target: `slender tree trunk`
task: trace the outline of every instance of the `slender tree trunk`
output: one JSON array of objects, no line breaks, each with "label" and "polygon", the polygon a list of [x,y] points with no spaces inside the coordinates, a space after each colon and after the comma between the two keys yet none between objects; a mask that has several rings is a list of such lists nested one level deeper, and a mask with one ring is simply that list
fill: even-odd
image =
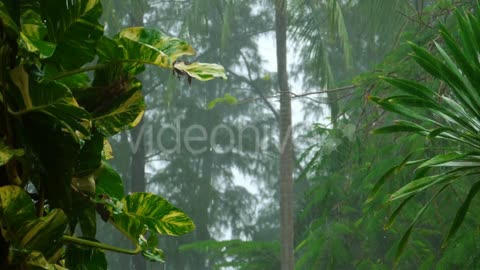
[{"label": "slender tree trunk", "polygon": [[293,195],[293,153],[292,130],[291,107],[291,97],[289,93],[287,66],[287,14],[286,12],[287,0],[275,0],[275,7],[276,40],[277,52],[277,62],[278,82],[280,93],[280,189],[281,248],[281,270],[294,270],[294,241],[293,212],[293,204],[294,200]]},{"label": "slender tree trunk", "polygon": [[146,192],[145,171],[145,162],[146,164],[145,156],[146,154],[145,149],[145,145],[143,135],[141,131],[143,124],[143,119],[136,128],[132,132],[132,137],[133,143],[139,142],[137,152],[133,153],[132,160],[132,167],[131,192]]},{"label": "slender tree trunk", "polygon": [[[145,192],[146,190],[145,168],[146,160],[145,141],[143,135],[142,128],[144,124],[143,120],[132,130],[132,143],[140,142],[139,143],[137,151],[133,153],[132,160],[132,167],[131,190],[133,192]],[[138,2],[133,7],[132,13],[130,14],[131,18],[131,22],[132,26],[144,26],[143,20],[144,14],[143,3]],[[133,270],[146,270],[146,261],[144,257],[139,254],[133,257]]]},{"label": "slender tree trunk", "polygon": [[[132,168],[131,191],[134,192],[146,192],[145,173],[145,147],[144,140],[142,135],[141,129],[143,125],[143,119],[136,128],[132,132],[132,138],[133,143],[139,140],[139,145],[136,153],[133,153],[132,160]],[[133,257],[133,270],[146,270],[146,263],[145,258],[139,254]]]}]

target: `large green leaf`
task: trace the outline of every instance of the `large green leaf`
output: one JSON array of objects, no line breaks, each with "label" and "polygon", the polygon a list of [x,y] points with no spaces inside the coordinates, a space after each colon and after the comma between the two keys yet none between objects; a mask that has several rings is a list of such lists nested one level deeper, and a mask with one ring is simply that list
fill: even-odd
[{"label": "large green leaf", "polygon": [[104,137],[99,131],[93,130],[90,137],[82,146],[75,170],[75,177],[85,177],[92,174],[97,169],[101,166],[102,154],[104,143]]},{"label": "large green leaf", "polygon": [[28,250],[34,250],[41,251],[47,257],[51,256],[63,245],[61,240],[67,225],[68,219],[67,217],[61,209],[55,209],[46,215],[46,216],[36,219],[30,221],[19,229],[17,233],[20,238],[19,246]]},{"label": "large green leaf", "polygon": [[21,249],[41,251],[45,256],[51,256],[61,245],[61,241],[67,222],[67,218],[61,209],[55,209],[42,218],[37,218],[34,205],[29,195],[24,190],[17,186],[5,186],[0,188],[0,223],[5,230],[3,232],[4,237],[10,241],[14,247]]},{"label": "large green leaf", "polygon": [[3,24],[10,32],[12,34],[16,35],[18,34],[20,30],[18,26],[11,17],[4,3],[0,1],[0,17]]},{"label": "large green leaf", "polygon": [[[93,203],[89,204],[88,204],[80,209],[81,213],[76,213],[78,217],[79,224],[82,231],[82,235],[85,237],[92,237],[92,238],[96,236],[97,227],[96,225],[97,219],[96,221],[97,215],[96,210]],[[79,208],[81,207],[77,207],[75,208]]]},{"label": "large green leaf", "polygon": [[[72,244],[67,247],[65,254],[65,266],[70,270],[82,270],[86,269],[91,270],[107,270],[107,263],[104,251],[98,248],[86,247]],[[91,238],[87,240],[93,241]]]},{"label": "large green leaf", "polygon": [[[168,56],[168,61],[169,65],[163,67],[169,67],[178,57],[186,55],[194,55],[195,53],[194,49],[185,41],[174,37],[170,37],[159,31],[154,29],[150,29],[142,27],[133,27],[124,29],[115,37],[118,39],[123,40],[127,39],[143,45],[147,47],[152,47],[159,51],[159,55],[165,54],[164,55]],[[166,61],[159,60],[154,63],[162,63]]]},{"label": "large green leaf", "polygon": [[28,9],[23,11],[20,18],[21,22],[21,31],[27,36],[31,38],[38,40],[43,40],[48,33],[47,28],[42,19],[40,14],[39,14],[32,9]]},{"label": "large green leaf", "polygon": [[33,251],[24,259],[24,263],[28,268],[30,270],[69,270],[57,264],[52,264],[47,261],[42,253],[38,251]]},{"label": "large green leaf", "polygon": [[192,231],[195,227],[191,219],[184,213],[172,205],[167,201],[161,197],[150,193],[135,193],[125,197],[120,201],[123,205],[122,212],[112,215],[112,220],[115,225],[134,239],[138,239],[139,236],[145,234],[147,230],[163,235],[173,235],[173,236],[185,234]]},{"label": "large green leaf", "polygon": [[22,101],[19,105],[19,111],[10,111],[17,115],[21,115],[32,112],[41,112],[55,118],[60,121],[69,132],[76,137],[76,130],[86,135],[90,133],[86,125],[86,121],[90,120],[90,114],[78,106],[69,89],[63,85],[53,81],[43,81],[40,83],[30,80],[28,75],[23,66],[20,66],[11,71],[10,76],[12,80],[17,87],[22,97]]},{"label": "large green leaf", "polygon": [[102,167],[97,171],[96,176],[96,192],[98,196],[104,195],[115,198],[119,200],[124,197],[124,188],[122,179],[118,172],[107,163],[103,161]]},{"label": "large green leaf", "polygon": [[[157,247],[158,241],[157,234],[175,236],[184,234],[192,231],[195,227],[191,219],[183,212],[173,206],[164,199],[151,193],[135,193],[124,197],[120,202],[113,198],[111,199],[107,198],[104,200],[108,208],[108,215],[110,220],[118,230],[130,238],[141,252],[143,256],[150,260],[163,262],[164,258],[163,251]],[[147,239],[147,233],[150,237]]]},{"label": "large green leaf", "polygon": [[3,235],[9,240],[13,240],[20,241],[22,236],[17,231],[30,221],[36,218],[35,208],[31,199],[23,189],[17,186],[11,186],[6,186],[0,187],[0,220],[2,227],[6,229],[7,234]]},{"label": "large green leaf", "polygon": [[182,40],[175,38],[169,37],[157,30],[140,27],[123,29],[113,40],[103,37],[98,44],[97,50],[101,61],[115,61],[128,62],[131,69],[137,69],[145,64],[149,64],[167,68],[171,68],[173,63],[179,56],[186,55],[193,55],[196,53],[189,44]]},{"label": "large green leaf", "polygon": [[40,58],[47,58],[52,56],[55,50],[56,46],[56,45],[52,43],[39,40],[36,40],[29,37],[22,33],[20,33],[20,45],[28,51],[34,53],[39,54]]},{"label": "large green leaf", "polygon": [[53,55],[56,48],[56,44],[44,40],[44,38],[47,34],[47,29],[42,20],[41,16],[30,8],[22,13],[21,18],[21,30],[19,42],[20,46],[30,52],[34,53],[39,54],[40,58],[47,58]]},{"label": "large green leaf", "polygon": [[177,61],[177,58],[184,55],[192,55],[196,54],[189,44],[182,40],[169,37],[162,33],[156,30],[139,27],[135,27],[126,29],[119,33],[114,39],[102,38],[98,44],[97,49],[101,62],[111,61],[128,63],[127,69],[135,73],[145,64],[149,64],[167,68],[173,69],[179,74],[185,74],[192,78],[204,81],[210,80],[218,77],[226,79],[224,68],[218,64],[196,63],[188,64],[182,61]]},{"label": "large green leaf", "polygon": [[188,63],[181,61],[177,61],[173,66],[174,70],[186,73],[191,77],[201,81],[206,81],[211,80],[215,78],[220,78],[227,79],[224,68],[223,66],[217,64],[201,63],[197,62],[193,63]]},{"label": "large green leaf", "polygon": [[73,136],[69,133],[61,122],[42,112],[33,112],[25,115],[22,118],[24,129],[25,145],[35,165],[31,169],[35,170],[35,177],[31,178],[37,189],[45,193],[45,197],[48,201],[50,207],[63,209],[70,217],[71,207],[71,196],[72,188],[71,184],[74,177],[74,170],[77,164],[82,142],[77,136]]},{"label": "large green leaf", "polygon": [[136,126],[141,120],[143,116],[145,107],[144,98],[141,92],[141,83],[137,80],[133,81],[129,91],[111,102],[108,106],[105,106],[106,109],[94,114],[93,119],[95,127],[105,136],[108,137],[112,136],[122,131]]},{"label": "large green leaf", "polygon": [[0,138],[0,166],[4,165],[12,158],[16,156],[21,156],[24,154],[24,150],[20,149],[13,149],[6,145],[2,138]]},{"label": "large green leaf", "polygon": [[98,21],[102,13],[101,0],[74,0],[53,2],[45,0],[41,0],[40,5],[42,13],[42,17],[46,22],[48,30],[49,41],[58,44],[52,59],[67,69],[74,69],[80,67],[94,59],[96,51],[95,49],[97,41],[103,34],[103,27]]}]

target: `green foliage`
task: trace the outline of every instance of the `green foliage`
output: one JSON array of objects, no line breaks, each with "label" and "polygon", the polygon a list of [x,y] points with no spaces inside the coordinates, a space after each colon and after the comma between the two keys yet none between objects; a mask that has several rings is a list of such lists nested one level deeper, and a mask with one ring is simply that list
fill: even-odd
[{"label": "green foliage", "polygon": [[[464,221],[472,201],[479,190],[479,184],[474,179],[466,176],[477,176],[480,172],[478,168],[479,163],[480,139],[478,135],[480,111],[480,97],[477,90],[480,85],[478,79],[480,75],[480,63],[477,57],[480,51],[477,38],[480,37],[480,14],[457,11],[456,15],[459,35],[459,42],[447,28],[442,26],[440,32],[444,45],[434,42],[438,55],[432,53],[421,47],[411,43],[412,57],[423,69],[443,84],[449,87],[443,91],[439,92],[429,87],[410,80],[394,78],[383,78],[386,82],[406,93],[406,95],[399,95],[382,98],[371,98],[384,109],[412,119],[417,122],[399,121],[393,126],[377,129],[375,133],[406,132],[415,132],[432,141],[448,141],[450,146],[440,148],[441,152],[420,161],[409,162],[416,167],[416,171],[426,173],[417,173],[411,181],[393,193],[387,202],[403,199],[402,208],[415,197],[430,190],[437,190],[418,213],[400,241],[396,257],[397,261],[404,251],[414,225],[418,222],[421,215],[439,193],[448,191],[447,187],[458,185],[462,179],[471,179],[470,189],[457,211],[449,232],[444,236],[443,247],[451,240]],[[395,211],[395,216],[401,211]],[[394,169],[399,170],[399,166]]]},{"label": "green foliage", "polygon": [[[135,77],[143,71],[145,63],[169,69],[178,74],[204,81],[218,77],[226,78],[223,67],[215,64],[176,62],[178,56],[195,54],[193,48],[185,41],[167,36],[159,31],[140,27],[124,29],[112,39],[105,37],[99,19],[102,13],[101,3],[97,0],[60,1],[53,6],[49,1],[26,1],[20,2],[0,1],[0,134],[0,225],[2,229],[0,240],[0,269],[107,269],[104,250],[141,255],[152,261],[164,261],[163,251],[158,248],[158,236],[165,235],[177,236],[191,231],[196,227],[187,215],[159,196],[148,193],[135,193],[124,197],[123,184],[119,174],[105,161],[113,156],[107,138],[139,124],[145,110],[144,99],[141,92],[142,83]],[[95,240],[97,215],[131,239],[135,249],[129,250],[104,244]]]},{"label": "green foliage", "polygon": [[221,269],[231,267],[241,270],[261,270],[278,269],[280,266],[280,259],[278,256],[280,249],[278,242],[247,241],[235,240],[230,240],[226,241],[203,241],[181,246],[180,250],[184,252],[194,250],[204,253],[207,253],[209,259],[213,261],[212,265],[213,269]]},{"label": "green foliage", "polygon": [[[443,163],[454,165],[464,154],[476,151],[449,140],[432,139],[450,130],[437,129],[433,132],[435,121],[444,124],[443,118],[429,111],[432,92],[454,99],[446,84],[434,79],[416,64],[408,54],[412,49],[406,40],[411,40],[430,51],[436,47],[432,40],[444,46],[444,41],[438,34],[441,21],[457,41],[453,8],[460,6],[476,11],[474,1],[443,2],[435,1],[341,1],[344,19],[353,45],[353,67],[349,72],[343,65],[344,54],[339,43],[326,46],[331,60],[330,67],[337,78],[336,83],[358,85],[352,92],[336,92],[338,99],[328,105],[332,111],[337,106],[339,114],[337,123],[320,123],[302,137],[309,146],[299,159],[303,166],[295,185],[299,191],[296,221],[297,257],[296,269],[391,269],[400,243],[411,238],[397,269],[478,269],[478,226],[475,216],[467,213],[462,225],[443,249],[439,248],[442,235],[449,231],[455,216],[462,217],[456,213],[460,206],[470,212],[478,212],[476,189],[470,190],[476,175],[454,183],[443,189],[444,184],[435,185],[411,196],[389,202],[392,190],[398,189],[413,180],[448,172],[449,167],[436,166]],[[409,105],[394,108],[404,114],[423,118],[397,120],[398,115],[386,113],[367,98],[380,101],[384,96],[393,96],[391,101]],[[322,86],[324,77],[315,77],[315,61],[305,53],[300,66],[307,75],[307,83],[313,87]],[[315,99],[308,108],[311,114],[318,105],[319,99]],[[406,86],[402,90],[386,81],[395,76],[393,83]],[[413,220],[415,228],[408,231],[410,237],[402,239],[403,233],[411,227]],[[372,135],[372,129],[386,126],[375,131],[389,136]],[[320,29],[322,25],[312,23],[312,29]],[[441,100],[442,107],[446,108],[447,101]],[[385,98],[384,105],[393,107]],[[395,121],[395,126],[384,125]],[[459,120],[470,121],[466,116]],[[425,178],[424,188],[430,178]],[[464,165],[475,164],[461,161]],[[382,75],[388,79],[377,79]],[[412,78],[405,82],[404,77]],[[437,155],[437,159],[428,160]]]}]

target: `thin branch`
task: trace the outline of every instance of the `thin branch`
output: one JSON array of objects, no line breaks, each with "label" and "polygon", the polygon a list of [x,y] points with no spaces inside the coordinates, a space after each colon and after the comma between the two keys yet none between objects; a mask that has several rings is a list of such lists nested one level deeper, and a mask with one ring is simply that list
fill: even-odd
[{"label": "thin branch", "polygon": [[396,12],[408,19],[414,22],[419,24],[419,25],[432,29],[434,28],[424,22],[418,19],[416,19],[412,17],[411,17],[407,14],[406,14],[403,12],[399,10],[396,10]]},{"label": "thin branch", "polygon": [[70,76],[80,73],[81,73],[94,70],[106,66],[102,64],[98,64],[100,65],[89,66],[81,68],[68,71],[60,73],[57,75],[46,79],[48,80],[52,80],[52,81],[64,78]]},{"label": "thin branch", "polygon": [[[278,113],[273,106],[258,88],[252,83],[249,84],[253,87],[253,90],[257,92],[257,93],[264,102],[265,104],[271,111],[274,115],[275,118],[278,122],[280,119],[280,117]],[[248,76],[249,80],[249,82],[253,82],[252,74],[250,66],[250,63],[245,56],[241,50],[240,53],[240,54],[244,62],[247,69]]]},{"label": "thin branch", "polygon": [[[351,85],[343,87],[327,90],[317,91],[304,93],[302,94],[298,94],[288,91],[291,96],[291,98],[295,98],[306,97],[312,95],[316,95],[334,92],[338,92],[353,89],[359,86],[357,85]],[[273,95],[259,98],[254,98],[242,100],[237,103],[237,104],[241,104],[253,102],[259,100],[274,98],[278,98],[282,94],[275,94],[277,95]]]},{"label": "thin branch", "polygon": [[[259,97],[254,98],[253,101],[260,100],[262,100],[265,104],[270,110],[274,115],[274,116],[278,121],[279,117],[278,113],[273,106],[268,100],[269,97],[268,96],[264,96],[261,92],[252,81],[242,76],[237,74],[231,70],[228,69],[227,72],[233,75],[244,82],[251,86],[251,89],[255,91],[259,96]],[[240,104],[241,102],[237,103]]]},{"label": "thin branch", "polygon": [[343,87],[327,90],[317,91],[313,92],[309,92],[301,94],[299,94],[291,93],[293,98],[300,97],[302,97],[312,95],[323,94],[325,93],[338,92],[353,89],[359,86],[357,85],[351,85]]}]

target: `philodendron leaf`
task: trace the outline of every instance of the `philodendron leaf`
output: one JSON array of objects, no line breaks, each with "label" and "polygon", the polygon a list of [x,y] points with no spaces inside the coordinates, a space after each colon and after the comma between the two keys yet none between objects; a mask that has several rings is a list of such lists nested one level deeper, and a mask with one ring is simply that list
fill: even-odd
[{"label": "philodendron leaf", "polygon": [[52,256],[62,245],[61,239],[66,228],[68,220],[67,217],[61,209],[54,209],[44,217],[36,219],[30,221],[19,229],[17,235],[22,238],[19,243],[20,246],[29,250],[35,250],[42,251],[43,254],[48,257]]},{"label": "philodendron leaf", "polygon": [[113,213],[112,222],[123,232],[130,236],[131,239],[139,239],[140,236],[145,234],[147,230],[162,235],[170,235],[175,236],[185,234],[192,231],[195,227],[191,219],[184,213],[180,210],[176,208],[163,198],[150,193],[134,193],[123,198],[121,202],[123,205],[122,211],[118,213]]},{"label": "philodendron leaf", "polygon": [[[174,37],[170,37],[159,31],[154,29],[150,29],[142,27],[133,27],[124,29],[115,37],[118,39],[123,40],[127,39],[146,46],[147,47],[152,47],[168,57],[168,61],[170,61],[170,65],[174,61],[179,57],[185,55],[195,55],[194,49],[185,41]],[[154,61],[158,63],[165,61]]]},{"label": "philodendron leaf", "polygon": [[12,158],[16,156],[21,156],[24,154],[24,150],[22,149],[13,149],[6,145],[4,141],[0,137],[0,166],[4,165]]},{"label": "philodendron leaf", "polygon": [[0,1],[0,17],[2,21],[3,25],[5,25],[8,30],[9,28],[11,32],[15,34],[18,34],[19,30],[18,26],[16,24],[12,19],[9,14],[7,8],[6,8],[4,3]]},{"label": "philodendron leaf", "polygon": [[47,29],[42,20],[41,16],[35,12],[31,9],[27,9],[21,16],[21,30],[19,42],[20,47],[25,49],[30,52],[34,53],[39,54],[40,58],[47,58],[53,55],[56,48],[56,44],[43,40],[47,33]]},{"label": "philodendron leaf", "polygon": [[75,177],[84,177],[91,174],[101,166],[102,156],[102,152],[104,144],[104,137],[101,133],[96,130],[93,130],[90,137],[82,146],[75,170]]},{"label": "philodendron leaf", "polygon": [[41,252],[37,251],[32,251],[25,259],[24,261],[25,265],[29,268],[26,269],[39,270],[68,270],[68,269],[56,264],[50,264]]},{"label": "philodendron leaf", "polygon": [[145,64],[149,64],[167,68],[173,69],[179,74],[188,74],[189,77],[204,81],[210,80],[218,77],[226,79],[225,71],[223,67],[216,64],[198,63],[187,64],[181,61],[177,61],[178,57],[186,55],[194,55],[195,51],[188,43],[180,39],[168,37],[160,31],[139,27],[128,28],[119,33],[114,39],[109,39],[104,37],[98,42],[97,50],[101,62],[121,62],[128,63],[127,69],[135,73]]},{"label": "philodendron leaf", "polygon": [[104,195],[115,198],[119,200],[124,197],[124,188],[122,179],[118,172],[107,163],[103,162],[101,167],[96,173],[96,192],[98,196]]},{"label": "philodendron leaf", "polygon": [[52,56],[56,48],[56,44],[40,40],[37,40],[27,36],[23,33],[21,31],[20,36],[20,41],[19,43],[23,48],[32,53],[38,54],[42,60],[43,59],[48,58]]},{"label": "philodendron leaf", "polygon": [[96,220],[97,216],[96,214],[96,210],[92,205],[91,207],[85,206],[87,207],[82,207],[84,208],[80,210],[82,212],[78,213],[77,213],[80,226],[82,233],[84,237],[95,237],[96,233]]},{"label": "philodendron leaf", "polygon": [[4,235],[9,241],[19,241],[22,237],[18,234],[18,230],[30,221],[36,218],[36,214],[34,205],[30,197],[23,189],[17,186],[10,185],[6,186],[0,187],[0,222],[3,228],[5,228],[9,235]]},{"label": "philodendron leaf", "polygon": [[48,30],[48,35],[49,41],[57,44],[52,60],[59,64],[66,69],[72,69],[79,68],[94,59],[96,51],[96,44],[98,40],[103,34],[103,27],[98,21],[101,16],[102,9],[100,0],[82,0],[62,1],[56,2],[53,8],[51,3],[46,3],[49,1],[41,0],[42,16],[45,19]]},{"label": "philodendron leaf", "polygon": [[102,152],[102,156],[104,160],[110,160],[110,159],[114,158],[113,151],[112,147],[107,138],[104,139],[104,144]]},{"label": "philodendron leaf", "polygon": [[128,62],[129,70],[135,70],[145,64],[149,64],[171,69],[173,63],[179,56],[188,55],[195,55],[194,49],[186,42],[177,38],[172,38],[157,30],[140,27],[134,27],[122,30],[114,39],[109,39],[103,36],[100,40],[97,47],[97,52],[100,57],[100,61],[113,61]]},{"label": "philodendron leaf", "polygon": [[44,255],[48,256],[52,255],[61,245],[61,238],[66,227],[67,222],[67,218],[61,209],[53,209],[47,216],[40,218],[36,218],[36,214],[34,205],[29,195],[21,188],[17,186],[4,186],[0,188],[0,222],[3,228],[6,228],[3,236],[12,243],[12,245],[19,249],[34,250],[41,251]]},{"label": "philodendron leaf", "polygon": [[39,40],[43,40],[48,33],[48,31],[41,17],[38,13],[31,9],[26,9],[21,15],[21,30],[26,36]]},{"label": "philodendron leaf", "polygon": [[[65,259],[65,266],[70,270],[82,270],[86,269],[91,270],[103,270],[107,269],[107,263],[104,251],[97,248],[87,247],[76,245],[68,245],[66,250]],[[87,239],[91,241],[96,241],[91,239]]]},{"label": "philodendron leaf", "polygon": [[24,69],[22,65],[11,71],[10,76],[12,80],[19,90],[24,103],[19,105],[20,111],[11,111],[11,113],[18,115],[34,112],[40,112],[46,114],[59,120],[63,125],[72,135],[76,137],[76,130],[86,135],[90,133],[85,123],[90,119],[89,113],[79,106],[68,88],[63,85],[53,81],[44,81],[40,83],[30,81],[28,74]]},{"label": "philodendron leaf", "polygon": [[227,79],[224,68],[223,66],[217,64],[203,63],[196,62],[194,63],[186,63],[182,61],[178,61],[174,63],[173,68],[178,72],[183,72],[187,74],[191,77],[201,81],[206,81],[211,80],[215,78],[220,78]]},{"label": "philodendron leaf", "polygon": [[122,96],[116,99],[109,105],[107,110],[95,114],[93,118],[94,124],[98,131],[102,133],[106,137],[112,136],[124,130],[135,127],[141,120],[143,116],[145,108],[144,98],[140,90],[141,86],[141,82],[137,81],[130,91],[126,93]]}]

